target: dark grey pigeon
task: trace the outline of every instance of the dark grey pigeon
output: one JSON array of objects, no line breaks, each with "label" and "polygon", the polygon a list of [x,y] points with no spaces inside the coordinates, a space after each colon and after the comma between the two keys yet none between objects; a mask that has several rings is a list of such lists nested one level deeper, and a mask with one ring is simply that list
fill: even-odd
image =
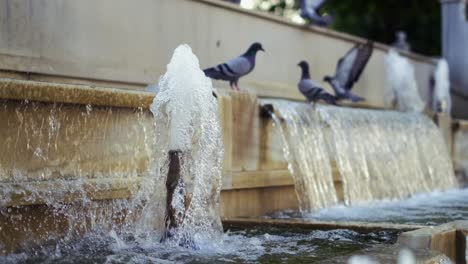
[{"label": "dark grey pigeon", "polygon": [[328,93],[321,88],[318,83],[310,79],[309,64],[305,61],[301,61],[298,65],[302,70],[301,78],[298,84],[298,87],[301,93],[306,97],[309,102],[316,102],[320,100],[324,101],[330,104],[336,105],[336,98],[332,95]]},{"label": "dark grey pigeon", "polygon": [[351,100],[352,102],[356,102],[366,100],[363,98],[350,93],[353,86],[359,79],[359,78],[371,56],[373,51],[373,41],[369,41],[365,44],[358,44],[348,52],[338,61],[335,74],[333,77],[329,76],[324,76],[324,81],[328,82],[334,89],[336,98],[339,100]]},{"label": "dark grey pigeon", "polygon": [[310,21],[314,24],[318,25],[319,26],[327,26],[333,22],[333,17],[328,15],[324,16],[320,15],[319,10],[324,4],[325,4],[326,0],[301,0],[300,3],[300,16],[305,19]]},{"label": "dark grey pigeon", "polygon": [[228,2],[236,4],[240,4],[241,0],[225,0],[223,1]]},{"label": "dark grey pigeon", "polygon": [[401,50],[410,51],[410,46],[408,42],[407,41],[407,37],[405,32],[403,31],[398,31],[396,34],[396,41],[391,45],[394,47]]},{"label": "dark grey pigeon", "polygon": [[238,83],[239,78],[250,73],[254,69],[255,65],[256,55],[259,50],[264,51],[263,47],[260,43],[256,42],[251,45],[245,53],[238,57],[232,59],[225,63],[204,70],[205,75],[213,79],[229,81],[231,88],[239,90]]}]

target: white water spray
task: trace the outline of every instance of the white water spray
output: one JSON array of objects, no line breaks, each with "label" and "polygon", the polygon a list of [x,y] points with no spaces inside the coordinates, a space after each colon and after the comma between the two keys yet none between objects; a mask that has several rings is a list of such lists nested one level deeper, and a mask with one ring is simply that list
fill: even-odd
[{"label": "white water spray", "polygon": [[[198,60],[188,45],[181,45],[175,50],[171,61],[168,65],[166,74],[161,78],[159,84],[160,90],[150,108],[154,115],[156,126],[154,160],[155,177],[158,185],[164,185],[170,172],[171,161],[168,153],[177,152],[177,165],[180,178],[173,184],[177,184],[169,207],[173,208],[178,226],[174,241],[179,243],[188,237],[192,240],[209,238],[221,234],[222,230],[218,212],[218,203],[221,186],[221,174],[223,154],[223,146],[219,122],[217,101],[212,94],[212,86],[211,82],[200,69]],[[151,219],[155,214],[160,215],[162,205],[160,196],[148,202],[150,210],[145,211],[146,219]]]},{"label": "white water spray", "polygon": [[386,77],[384,93],[384,100],[386,107],[391,108],[395,107],[398,110],[406,112],[422,112],[424,109],[424,104],[419,94],[417,83],[415,77],[414,68],[407,59],[399,55],[396,50],[391,49],[385,59],[385,77]]}]

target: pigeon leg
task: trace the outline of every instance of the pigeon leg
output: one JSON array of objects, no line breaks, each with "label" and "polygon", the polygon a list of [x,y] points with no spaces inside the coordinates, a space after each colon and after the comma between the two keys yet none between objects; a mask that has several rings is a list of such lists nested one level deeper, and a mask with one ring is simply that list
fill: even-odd
[{"label": "pigeon leg", "polygon": [[231,89],[236,90],[235,88],[235,84],[234,81],[229,81],[229,82]]},{"label": "pigeon leg", "polygon": [[235,80],[234,83],[237,91],[240,91],[238,84],[238,80]]},{"label": "pigeon leg", "polygon": [[317,102],[316,101],[312,101],[312,107],[314,111],[316,110],[317,106]]}]

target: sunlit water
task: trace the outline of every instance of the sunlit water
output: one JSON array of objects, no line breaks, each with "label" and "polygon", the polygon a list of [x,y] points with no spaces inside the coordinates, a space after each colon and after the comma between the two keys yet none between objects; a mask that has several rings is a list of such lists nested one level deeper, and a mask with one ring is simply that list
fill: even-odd
[{"label": "sunlit water", "polygon": [[441,192],[435,192],[424,194],[419,194],[407,199],[367,202],[351,206],[339,205],[317,210],[306,214],[302,214],[297,211],[287,211],[274,213],[268,217],[286,219],[297,218],[313,220],[352,221],[379,222],[432,225],[436,225],[458,220],[468,220],[468,189],[458,189]]},{"label": "sunlit water", "polygon": [[[1,107],[4,112],[13,112],[8,129],[2,130],[0,145],[8,149],[15,149],[15,153],[1,153],[3,160],[12,160],[9,167],[0,164],[0,172],[5,180],[0,182],[0,216],[3,222],[0,233],[5,244],[0,244],[0,252],[8,252],[15,248],[15,243],[21,242],[15,251],[24,253],[7,257],[17,260],[33,258],[37,255],[56,256],[63,262],[74,258],[76,253],[86,258],[112,257],[106,249],[118,247],[120,253],[128,247],[137,255],[141,250],[163,254],[164,250],[172,250],[180,245],[203,252],[205,242],[215,248],[223,238],[221,222],[218,212],[223,148],[219,121],[217,100],[213,97],[211,82],[200,69],[198,60],[188,45],[181,45],[176,49],[165,74],[161,78],[158,86],[160,90],[151,107],[154,121],[148,125],[149,113],[140,109],[133,109],[56,104],[3,102]],[[174,209],[178,224],[164,242],[160,243],[165,230],[166,200],[166,181],[169,164],[169,151],[179,151],[180,177],[169,205]],[[137,179],[141,180],[140,188],[129,188],[132,195],[127,199],[94,199],[88,196],[90,185],[97,194],[107,191],[114,181],[125,180],[123,184],[130,184]],[[88,149],[103,148],[105,155],[97,157],[102,166],[94,166],[103,171],[89,171],[97,158],[82,150]],[[113,172],[126,167],[135,168],[133,173]],[[121,123],[132,125],[125,132],[117,131]],[[18,202],[20,196],[20,203],[36,205],[7,207]],[[111,144],[102,144],[100,139],[114,139]],[[27,171],[16,168],[38,167]],[[98,184],[90,183],[89,179],[98,179]],[[83,125],[92,126],[93,130],[83,129]],[[123,254],[118,256],[128,260],[132,260]],[[37,166],[26,166],[27,162]],[[62,153],[69,155],[67,160]]]},{"label": "sunlit water", "polygon": [[381,231],[369,233],[359,233],[349,230],[317,231],[288,230],[274,228],[264,229],[260,227],[255,229],[226,231],[221,240],[215,242],[208,240],[200,244],[200,249],[195,251],[182,247],[162,245],[154,236],[149,235],[146,240],[137,239],[133,235],[117,234],[114,230],[107,233],[93,233],[77,240],[63,241],[56,246],[44,247],[41,251],[19,253],[0,258],[0,263],[285,263],[292,262],[315,263],[335,257],[350,254],[359,250],[381,244],[389,244],[395,241],[397,233],[393,231]]},{"label": "sunlit water", "polygon": [[323,105],[316,105],[278,100],[265,100],[264,103],[272,103],[276,112],[273,116],[275,123],[282,135],[284,143],[284,153],[294,179],[301,210],[305,212],[337,204],[337,199],[341,194],[345,204],[351,205],[366,201],[403,198],[418,193],[449,189],[457,186],[450,157],[440,132],[434,123],[423,114],[348,108]]}]

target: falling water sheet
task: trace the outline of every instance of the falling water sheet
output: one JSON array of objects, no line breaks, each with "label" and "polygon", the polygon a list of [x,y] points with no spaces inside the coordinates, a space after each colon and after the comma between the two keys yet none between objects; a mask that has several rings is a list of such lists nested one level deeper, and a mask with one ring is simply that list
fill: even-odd
[{"label": "falling water sheet", "polygon": [[[315,209],[337,204],[336,179],[340,180],[343,184],[344,203],[349,205],[365,201],[384,199],[404,198],[417,193],[448,189],[457,187],[450,158],[441,134],[435,124],[428,117],[415,113],[404,113],[393,111],[370,110],[320,105],[313,106],[308,104],[281,100],[266,100],[265,103],[273,103],[278,115],[274,115],[274,121],[282,136],[284,143],[284,153],[295,182],[296,189],[302,212],[309,212]],[[333,166],[335,166],[339,175],[333,175]]]}]

